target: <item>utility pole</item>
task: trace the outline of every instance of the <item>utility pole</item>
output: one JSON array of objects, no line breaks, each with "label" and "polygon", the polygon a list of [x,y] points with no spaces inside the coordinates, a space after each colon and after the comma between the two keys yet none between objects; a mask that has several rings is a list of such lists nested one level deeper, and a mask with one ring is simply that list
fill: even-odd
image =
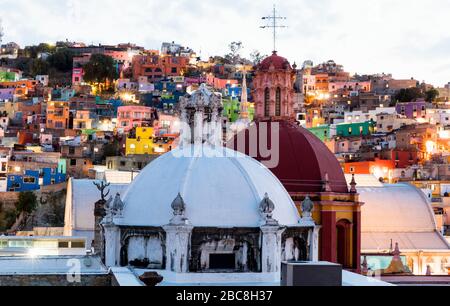
[{"label": "utility pole", "polygon": [[277,29],[283,28],[287,28],[287,26],[280,24],[282,22],[279,22],[279,21],[288,19],[286,17],[278,16],[277,13],[276,7],[274,4],[273,11],[273,15],[264,17],[262,17],[262,20],[268,21],[268,24],[259,28],[266,29],[272,29],[273,31],[273,50],[275,53],[276,49]]}]

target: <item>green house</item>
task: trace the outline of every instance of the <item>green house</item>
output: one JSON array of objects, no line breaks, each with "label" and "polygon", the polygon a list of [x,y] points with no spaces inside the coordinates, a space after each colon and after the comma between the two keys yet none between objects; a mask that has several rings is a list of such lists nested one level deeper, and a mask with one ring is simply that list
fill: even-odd
[{"label": "green house", "polygon": [[328,125],[321,125],[313,128],[309,128],[308,130],[323,142],[330,139],[330,126]]},{"label": "green house", "polygon": [[0,82],[12,82],[16,81],[16,73],[12,72],[10,72],[0,71]]},{"label": "green house", "polygon": [[[222,100],[224,109],[223,110],[223,116],[229,119],[227,120],[232,123],[237,121],[239,119],[240,115],[240,101],[236,99],[230,98],[225,98]],[[250,121],[253,121],[255,112],[254,106],[252,105],[251,105],[248,110],[249,116]]]},{"label": "green house", "polygon": [[340,124],[336,125],[336,135],[342,137],[351,137],[366,136],[370,135],[374,133],[375,127],[375,123],[372,121],[366,121],[368,122],[358,123],[348,123]]}]

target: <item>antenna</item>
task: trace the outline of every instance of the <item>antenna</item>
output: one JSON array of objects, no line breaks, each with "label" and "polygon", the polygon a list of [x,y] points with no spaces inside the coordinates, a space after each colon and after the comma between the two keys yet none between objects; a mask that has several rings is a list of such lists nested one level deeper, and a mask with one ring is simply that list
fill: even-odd
[{"label": "antenna", "polygon": [[279,21],[288,19],[285,17],[277,16],[277,12],[276,7],[274,4],[273,11],[273,15],[271,16],[262,17],[262,20],[268,21],[268,24],[264,26],[259,27],[263,29],[268,29],[268,28],[273,30],[273,42],[274,52],[276,51],[276,47],[277,29],[282,28],[287,28],[287,26],[279,24],[278,20]]}]

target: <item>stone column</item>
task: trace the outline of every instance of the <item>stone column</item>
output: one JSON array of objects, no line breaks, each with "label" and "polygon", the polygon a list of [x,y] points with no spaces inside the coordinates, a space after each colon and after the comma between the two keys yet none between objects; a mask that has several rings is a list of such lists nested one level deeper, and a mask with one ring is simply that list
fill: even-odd
[{"label": "stone column", "polygon": [[120,229],[115,225],[111,223],[103,225],[105,236],[105,265],[108,267],[115,267],[119,266],[120,256]]},{"label": "stone column", "polygon": [[286,230],[276,225],[265,225],[261,226],[262,236],[262,260],[261,265],[263,273],[281,273],[281,256],[282,248],[281,244],[282,240],[282,233]]},{"label": "stone column", "polygon": [[170,224],[163,227],[163,228],[166,233],[166,270],[171,271],[177,273],[185,273],[189,272],[189,265],[190,245],[193,226],[189,225],[174,225]]},{"label": "stone column", "polygon": [[311,238],[310,253],[310,261],[317,262],[319,261],[319,235],[321,228],[321,226],[315,226],[314,229],[311,230],[312,240]]}]

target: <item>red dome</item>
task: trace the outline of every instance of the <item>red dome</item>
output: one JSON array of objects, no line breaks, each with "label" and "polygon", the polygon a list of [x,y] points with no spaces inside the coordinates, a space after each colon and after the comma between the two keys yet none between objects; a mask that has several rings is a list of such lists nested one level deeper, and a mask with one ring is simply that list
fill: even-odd
[{"label": "red dome", "polygon": [[[328,179],[331,192],[342,193],[348,193],[348,188],[342,168],[334,155],[320,139],[307,130],[287,121],[278,122],[280,129],[279,137],[280,139],[279,159],[278,166],[270,170],[277,176],[289,193],[314,193],[323,191],[323,184],[326,179],[326,174],[328,174]],[[242,134],[233,138],[227,146],[251,156],[261,162],[269,161],[272,157],[264,158],[261,156],[268,156],[260,152],[261,148],[258,149],[258,156],[249,155],[249,137],[250,133],[248,129],[240,133],[245,133],[245,149],[239,148],[237,146],[238,137],[242,137]],[[260,133],[261,124],[267,124],[267,130],[271,132],[271,127],[275,122],[264,121],[253,124],[250,130],[256,126],[258,130],[258,146],[261,142]],[[272,145],[272,134],[269,132],[267,138],[267,142],[269,149]]]},{"label": "red dome", "polygon": [[278,56],[276,51],[274,51],[272,55],[266,58],[258,65],[257,69],[260,70],[269,70],[272,65],[273,65],[276,70],[285,70],[292,69],[291,65],[287,59],[280,56]]}]

